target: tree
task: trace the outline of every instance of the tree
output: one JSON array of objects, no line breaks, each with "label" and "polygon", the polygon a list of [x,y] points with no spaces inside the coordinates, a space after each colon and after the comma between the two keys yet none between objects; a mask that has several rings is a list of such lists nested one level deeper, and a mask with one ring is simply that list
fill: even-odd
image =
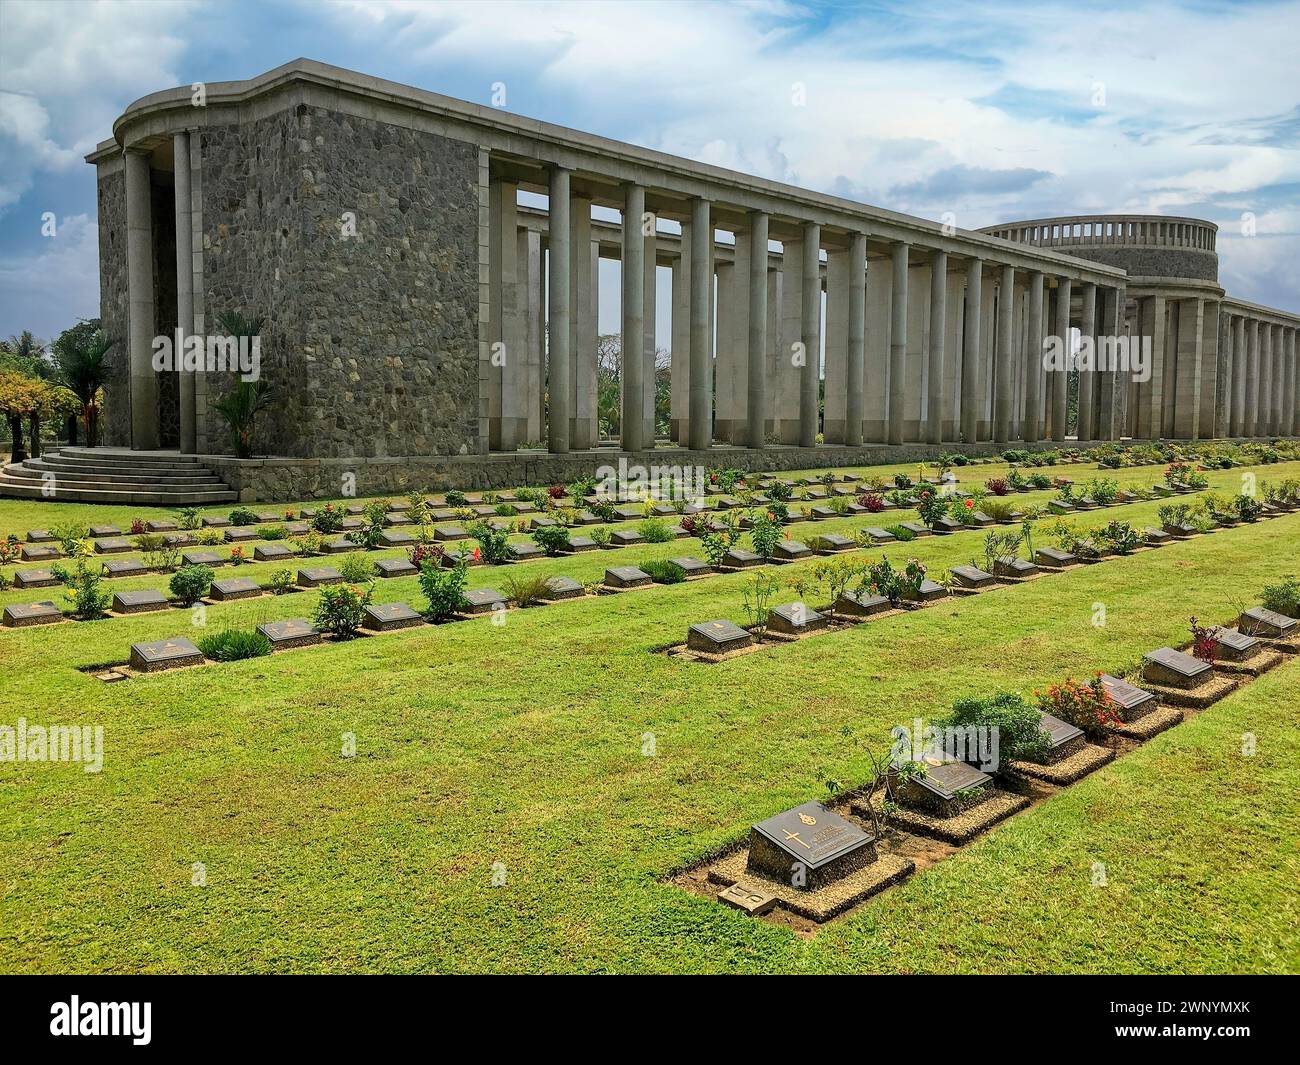
[{"label": "tree", "polygon": [[[596,355],[598,431],[603,439],[618,437],[621,432],[621,383],[622,355],[621,334],[601,334],[598,339]],[[670,427],[671,381],[670,374],[670,353],[663,349],[656,349],[653,379],[645,382],[645,386],[654,390],[654,430],[657,436],[668,436]]]},{"label": "tree", "polygon": [[36,337],[27,329],[20,334],[0,343],[0,370],[12,370],[30,377],[49,379],[54,378],[54,365],[46,351],[46,342]]},{"label": "tree", "polygon": [[21,462],[28,457],[23,442],[24,421],[31,418],[41,403],[39,392],[42,384],[34,378],[13,370],[2,370],[0,374],[0,410],[8,421],[11,437],[11,462]]},{"label": "tree", "polygon": [[[251,456],[256,416],[270,404],[273,392],[272,386],[260,377],[255,381],[238,381],[233,389],[214,404],[216,411],[225,421],[231,432],[232,442],[236,457],[246,458]],[[218,317],[218,323],[227,335],[235,338],[251,340],[259,336],[263,320],[259,318],[250,319],[235,311],[226,311]]]},{"label": "tree", "polygon": [[82,424],[85,430],[87,446],[96,446],[100,392],[108,372],[107,354],[115,344],[103,333],[98,318],[82,321],[61,333],[53,345],[54,359],[60,382],[70,390],[80,403]]}]

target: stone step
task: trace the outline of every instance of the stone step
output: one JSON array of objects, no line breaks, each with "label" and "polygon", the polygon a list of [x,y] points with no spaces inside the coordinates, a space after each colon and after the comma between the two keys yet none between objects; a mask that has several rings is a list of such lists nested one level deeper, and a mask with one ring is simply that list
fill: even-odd
[{"label": "stone step", "polygon": [[97,457],[46,450],[39,459],[80,468],[106,468],[155,469],[161,471],[170,471],[183,472],[204,469],[201,464],[191,459],[187,461],[144,457],[137,460],[130,458],[128,454],[118,453]]},{"label": "stone step", "polygon": [[101,485],[78,487],[60,483],[57,495],[52,499],[44,495],[42,484],[23,481],[14,481],[0,474],[0,497],[39,499],[46,502],[61,501],[111,504],[153,505],[169,507],[229,503],[237,502],[237,493],[227,488],[192,490],[188,489],[172,491],[145,486],[128,488],[118,485],[108,488]]},{"label": "stone step", "polygon": [[39,480],[51,474],[58,479],[104,483],[149,481],[162,484],[181,486],[223,485],[219,478],[200,467],[193,468],[192,472],[181,473],[124,468],[111,470],[46,463],[43,459],[28,460],[21,465],[7,467],[8,476]]}]

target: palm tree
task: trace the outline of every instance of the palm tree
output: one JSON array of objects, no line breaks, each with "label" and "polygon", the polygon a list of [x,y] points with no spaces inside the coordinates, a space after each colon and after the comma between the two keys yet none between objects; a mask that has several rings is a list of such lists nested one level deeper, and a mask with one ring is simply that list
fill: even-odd
[{"label": "palm tree", "polygon": [[[238,381],[233,389],[214,404],[214,408],[230,428],[236,458],[246,458],[251,456],[256,415],[269,405],[274,391],[270,383],[259,377],[256,381]],[[227,311],[218,316],[218,324],[228,336],[251,340],[260,334],[263,318],[248,319],[236,311]]]},{"label": "palm tree", "polygon": [[107,355],[114,345],[99,327],[99,320],[89,320],[64,331],[54,343],[54,355],[59,380],[77,397],[82,407],[81,417],[85,429],[87,446],[95,447],[97,437],[98,395],[108,373]]}]

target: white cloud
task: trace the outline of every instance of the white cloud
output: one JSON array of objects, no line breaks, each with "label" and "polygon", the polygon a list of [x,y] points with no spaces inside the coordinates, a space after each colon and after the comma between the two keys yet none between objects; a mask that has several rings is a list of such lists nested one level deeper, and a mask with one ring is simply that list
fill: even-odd
[{"label": "white cloud", "polygon": [[51,339],[78,319],[96,317],[99,311],[98,234],[96,221],[84,213],[59,219],[54,235],[31,253],[0,257],[0,320],[15,324],[13,330],[29,328],[39,336]]}]

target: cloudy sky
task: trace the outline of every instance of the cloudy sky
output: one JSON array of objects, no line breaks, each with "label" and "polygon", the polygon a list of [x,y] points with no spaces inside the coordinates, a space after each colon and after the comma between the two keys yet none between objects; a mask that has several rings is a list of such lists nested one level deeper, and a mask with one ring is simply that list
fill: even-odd
[{"label": "cloudy sky", "polygon": [[[299,55],[467,99],[490,104],[494,83],[505,85],[507,110],[936,220],[950,210],[964,229],[1010,219],[1089,211],[1130,211],[1194,215],[1220,224],[1221,281],[1234,296],[1296,311],[1300,302],[1300,3],[1001,2],[981,5],[910,0],[861,3],[782,0],[571,3],[403,0],[198,0],[79,3],[72,0],[0,1],[0,337],[28,328],[46,338],[98,309],[94,172],[82,161],[129,101],[166,86],[250,77]],[[55,236],[42,236],[42,218],[57,219]],[[1254,236],[1243,235],[1243,217],[1254,218]]]}]

